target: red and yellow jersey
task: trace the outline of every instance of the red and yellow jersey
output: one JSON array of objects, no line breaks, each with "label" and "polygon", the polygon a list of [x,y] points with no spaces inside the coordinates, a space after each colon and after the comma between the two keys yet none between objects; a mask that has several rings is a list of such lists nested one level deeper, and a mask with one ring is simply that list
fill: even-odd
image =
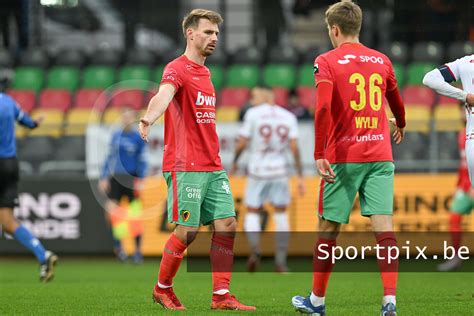
[{"label": "red and yellow jersey", "polygon": [[215,115],[216,96],[209,69],[190,60],[186,56],[182,55],[168,64],[164,70],[161,84],[168,83],[173,84],[176,89],[175,95],[165,113],[164,133],[165,143],[163,162],[163,172],[178,171],[217,171],[223,169],[219,155],[219,143],[216,130]]},{"label": "red and yellow jersey", "polygon": [[465,148],[466,136],[466,127],[458,133],[458,143],[460,155],[460,163],[458,171],[458,179],[457,188],[465,192],[469,192],[471,187],[471,183],[469,177],[468,165],[467,165]]},{"label": "red and yellow jersey", "polygon": [[386,91],[391,91],[397,88],[397,83],[391,62],[388,57],[377,51],[358,43],[348,43],[317,57],[314,64],[316,85],[325,81],[330,82],[333,86],[332,98],[328,116],[331,121],[326,124],[328,128],[325,149],[325,158],[331,163],[393,161],[391,144],[389,123],[385,111],[383,102]]}]

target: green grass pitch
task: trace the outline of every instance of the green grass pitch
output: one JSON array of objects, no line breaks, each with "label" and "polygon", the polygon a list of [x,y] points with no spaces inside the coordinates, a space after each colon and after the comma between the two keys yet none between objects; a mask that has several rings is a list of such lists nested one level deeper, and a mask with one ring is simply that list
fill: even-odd
[{"label": "green grass pitch", "polygon": [[[175,280],[175,291],[188,310],[183,312],[175,311],[165,311],[158,305],[153,304],[151,298],[152,288],[155,284],[159,259],[147,259],[143,265],[122,264],[109,259],[86,259],[62,258],[57,267],[56,279],[48,284],[40,284],[38,280],[38,267],[35,260],[0,258],[0,315],[20,314],[37,315],[65,315],[69,314],[96,315],[112,314],[117,315],[154,315],[158,314],[189,315],[229,315],[242,314],[246,312],[210,311],[211,273],[187,273],[184,263]],[[397,302],[398,313],[402,316],[419,315],[474,315],[474,274],[466,272],[454,273],[401,273],[399,279]],[[263,273],[234,273],[231,290],[244,303],[257,305],[257,311],[250,314],[259,315],[297,315],[291,305],[291,297],[296,294],[305,295],[309,293],[312,281],[310,273],[293,273],[285,274]],[[331,277],[326,300],[327,312],[330,316],[345,315],[379,315],[381,302],[381,283],[379,273],[334,273]]]}]

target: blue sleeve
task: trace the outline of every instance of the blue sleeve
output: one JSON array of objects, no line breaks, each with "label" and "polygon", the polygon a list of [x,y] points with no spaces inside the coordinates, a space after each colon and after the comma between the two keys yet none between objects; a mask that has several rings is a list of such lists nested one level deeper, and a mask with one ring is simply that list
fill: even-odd
[{"label": "blue sleeve", "polygon": [[112,137],[109,147],[109,152],[105,161],[103,165],[100,177],[102,179],[107,178],[110,174],[110,170],[109,170],[111,163],[112,158],[113,160],[113,146],[114,142],[115,134],[113,134]]},{"label": "blue sleeve", "polygon": [[447,65],[443,65],[443,66],[438,67],[438,69],[442,75],[445,81],[445,82],[450,83],[456,81],[456,78],[451,70]]},{"label": "blue sleeve", "polygon": [[146,143],[142,140],[140,136],[138,135],[136,139],[139,145],[139,149],[137,153],[137,176],[140,178],[144,178],[146,175],[148,170],[148,166],[145,155],[146,147]]},{"label": "blue sleeve", "polygon": [[22,125],[32,129],[36,128],[38,125],[27,113],[23,112],[17,103],[12,99],[12,101],[14,105],[15,117],[18,122]]}]

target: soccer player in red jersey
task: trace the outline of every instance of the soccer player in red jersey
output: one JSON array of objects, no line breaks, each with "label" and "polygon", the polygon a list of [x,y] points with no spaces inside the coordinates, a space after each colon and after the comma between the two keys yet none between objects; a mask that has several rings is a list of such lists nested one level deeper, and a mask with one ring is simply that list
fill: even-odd
[{"label": "soccer player in red jersey", "polygon": [[160,266],[158,281],[153,292],[154,301],[167,309],[185,309],[173,291],[173,281],[183,257],[183,253],[195,237],[200,225],[212,225],[214,233],[212,239],[210,254],[213,284],[211,309],[255,310],[255,307],[242,304],[229,292],[229,287],[233,262],[233,249],[236,224],[234,203],[227,175],[223,169],[219,155],[219,144],[215,122],[215,113],[216,97],[209,70],[204,64],[207,57],[213,53],[218,42],[219,26],[223,20],[219,14],[210,10],[194,9],[184,19],[182,25],[187,44],[184,54],[169,63],[165,68],[158,93],[151,99],[146,114],[140,121],[139,127],[142,138],[146,141],[150,127],[164,112],[165,116],[165,144],[163,162],[163,173],[168,186],[168,220],[177,226],[165,245]]},{"label": "soccer player in red jersey", "polygon": [[315,121],[315,158],[318,170],[322,178],[319,199],[319,235],[315,246],[313,266],[313,292],[307,297],[295,296],[292,300],[294,307],[301,312],[316,315],[325,315],[325,295],[328,282],[333,265],[331,256],[326,260],[325,252],[330,253],[336,244],[336,238],[342,224],[348,223],[350,213],[356,194],[359,193],[362,215],[370,218],[377,242],[381,249],[378,261],[381,272],[384,291],[381,315],[386,316],[396,315],[395,297],[398,269],[398,261],[389,263],[387,259],[387,247],[397,245],[392,223],[394,167],[391,148],[389,122],[384,111],[383,98],[385,96],[395,117],[392,121],[395,125],[394,140],[398,144],[404,139],[405,115],[404,106],[397,88],[397,83],[391,62],[386,56],[379,52],[366,47],[359,42],[359,36],[362,20],[362,11],[359,6],[351,2],[339,2],[329,7],[326,13],[326,22],[334,49],[317,57],[314,63],[314,68],[317,91]]}]

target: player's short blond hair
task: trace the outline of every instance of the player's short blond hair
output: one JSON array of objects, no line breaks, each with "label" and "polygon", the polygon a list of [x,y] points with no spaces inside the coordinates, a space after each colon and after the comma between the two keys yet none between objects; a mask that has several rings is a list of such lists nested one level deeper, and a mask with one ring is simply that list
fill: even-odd
[{"label": "player's short blond hair", "polygon": [[210,10],[202,9],[194,9],[186,15],[183,20],[182,24],[182,28],[184,37],[186,37],[186,29],[191,28],[197,29],[200,19],[206,19],[218,25],[220,25],[223,21],[223,19],[219,13]]},{"label": "player's short blond hair", "polygon": [[335,25],[338,26],[343,34],[346,35],[358,36],[360,32],[362,21],[363,14],[361,8],[356,4],[351,1],[341,1],[330,6],[325,13],[326,19],[325,19],[328,26],[331,27]]}]

